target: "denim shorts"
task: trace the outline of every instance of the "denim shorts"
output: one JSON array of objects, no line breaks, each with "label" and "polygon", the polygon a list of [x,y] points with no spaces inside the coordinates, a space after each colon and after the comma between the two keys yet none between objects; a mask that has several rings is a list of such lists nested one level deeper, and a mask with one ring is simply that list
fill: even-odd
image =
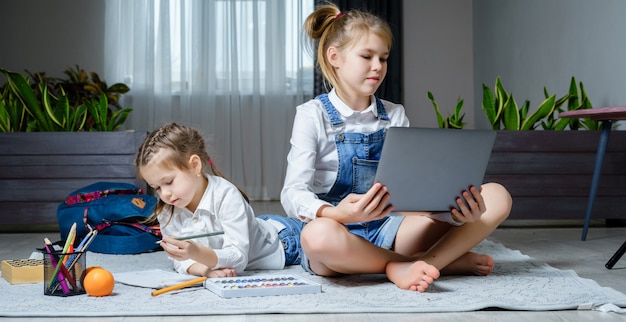
[{"label": "denim shorts", "polygon": [[[384,249],[391,249],[400,226],[405,216],[390,215],[382,219],[370,222],[353,223],[344,225],[349,229],[349,232],[365,239],[375,245]],[[309,261],[304,252],[302,250],[302,259],[300,264],[304,270],[312,274],[317,275],[311,270]]]},{"label": "denim shorts", "polygon": [[287,228],[281,230],[278,234],[284,249],[285,255],[285,265],[295,265],[300,264],[303,253],[300,240],[301,232],[305,224],[304,222],[298,219],[277,215],[260,215],[256,217],[265,220],[270,219],[279,222]]}]

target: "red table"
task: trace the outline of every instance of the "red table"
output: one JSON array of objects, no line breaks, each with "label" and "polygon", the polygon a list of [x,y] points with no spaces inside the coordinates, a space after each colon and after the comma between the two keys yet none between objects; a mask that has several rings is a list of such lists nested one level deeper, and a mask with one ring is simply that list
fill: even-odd
[{"label": "red table", "polygon": [[[584,225],[581,239],[585,241],[596,195],[604,157],[612,126],[615,121],[622,120],[626,120],[626,106],[621,107],[607,107],[578,110],[563,112],[558,115],[562,118],[587,118],[601,122],[601,133],[596,158],[589,197]],[[626,241],[605,266],[610,269],[620,258],[626,251]]]}]

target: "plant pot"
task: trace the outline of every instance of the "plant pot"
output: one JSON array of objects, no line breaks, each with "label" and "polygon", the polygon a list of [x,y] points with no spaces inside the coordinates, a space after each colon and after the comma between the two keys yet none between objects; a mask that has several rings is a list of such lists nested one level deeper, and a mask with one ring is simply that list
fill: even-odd
[{"label": "plant pot", "polygon": [[98,181],[129,182],[144,188],[145,184],[139,183],[135,174],[134,160],[137,150],[147,133],[130,131],[118,131],[114,132],[44,132],[22,133],[0,133],[0,232],[37,231],[58,231],[56,212],[58,206],[70,192]]},{"label": "plant pot", "polygon": [[[508,188],[513,198],[513,206],[509,219],[584,219],[585,217],[599,139],[600,131],[499,131],[485,175],[485,182],[499,182]],[[623,205],[626,198],[626,131],[612,131],[609,140],[603,164],[599,186],[593,211],[593,219],[626,219],[626,210]]]}]

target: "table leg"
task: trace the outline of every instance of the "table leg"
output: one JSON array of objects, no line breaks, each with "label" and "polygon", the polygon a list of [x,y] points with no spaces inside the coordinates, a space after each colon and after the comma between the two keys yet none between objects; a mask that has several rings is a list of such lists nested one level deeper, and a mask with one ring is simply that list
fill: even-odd
[{"label": "table leg", "polygon": [[626,242],[624,242],[620,248],[618,250],[605,265],[606,268],[608,269],[612,269],[613,267],[619,260],[624,254],[626,251]]},{"label": "table leg", "polygon": [[604,157],[613,122],[614,121],[607,120],[602,122],[602,127],[596,158],[589,197],[584,225],[581,240],[585,241],[591,217],[596,195],[602,168],[603,162]]}]

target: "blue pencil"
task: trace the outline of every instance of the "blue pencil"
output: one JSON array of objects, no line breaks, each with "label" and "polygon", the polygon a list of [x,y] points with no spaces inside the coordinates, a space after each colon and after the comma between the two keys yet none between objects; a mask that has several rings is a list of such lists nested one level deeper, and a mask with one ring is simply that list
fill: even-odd
[{"label": "blue pencil", "polygon": [[[97,230],[91,230],[85,238],[80,244],[78,248],[78,252],[82,254],[84,252],[87,250],[90,244],[95,238],[98,232]],[[79,254],[73,254],[73,257],[70,259],[68,267],[70,270],[75,265],[79,258]]]},{"label": "blue pencil", "polygon": [[[91,230],[83,239],[80,243],[76,248],[77,252],[82,252],[86,250],[89,244],[95,236],[97,234],[97,230]],[[77,253],[73,253],[68,260],[69,263],[73,263],[75,259],[78,255]],[[71,267],[72,264],[71,264],[66,267]]]}]

